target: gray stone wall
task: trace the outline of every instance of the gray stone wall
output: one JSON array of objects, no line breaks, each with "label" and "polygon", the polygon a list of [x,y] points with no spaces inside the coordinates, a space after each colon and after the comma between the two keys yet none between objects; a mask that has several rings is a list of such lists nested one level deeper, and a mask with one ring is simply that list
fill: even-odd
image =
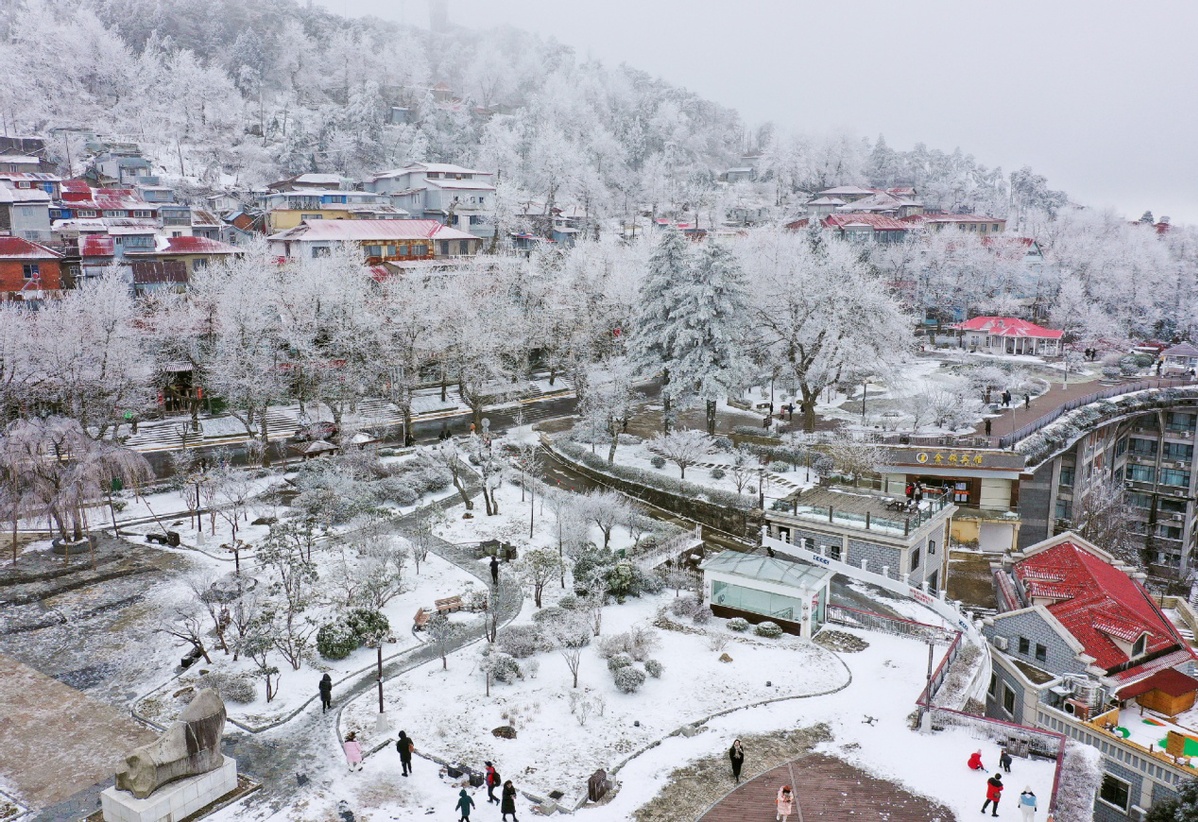
[{"label": "gray stone wall", "polygon": [[[1055,675],[1084,672],[1085,666],[1076,659],[1074,652],[1036,611],[1021,612],[995,617],[993,625],[983,625],[982,634],[988,638],[996,635],[1008,639],[1007,655],[1014,659],[1019,659]],[[1036,659],[1035,652],[1037,642],[1046,648],[1046,660]],[[1018,640],[1022,637],[1029,640],[1027,654],[1020,653]]]},{"label": "gray stone wall", "polygon": [[888,567],[888,576],[893,579],[900,580],[907,569],[902,563],[902,554],[898,549],[891,547],[863,541],[850,539],[848,547],[848,557],[846,561],[850,564],[859,567],[863,558],[869,560],[865,570],[881,574],[884,567]]},{"label": "gray stone wall", "polygon": [[[1137,805],[1141,793],[1143,777],[1139,772],[1129,769],[1107,756],[1103,756],[1101,767],[1103,771],[1129,784],[1129,810],[1132,805]],[[1140,818],[1138,814],[1134,815],[1123,813],[1100,799],[1095,799],[1093,822],[1124,822]]]},{"label": "gray stone wall", "polygon": [[1018,508],[1021,522],[1018,538],[1018,548],[1023,550],[1050,537],[1049,525],[1054,521],[1052,480],[1055,474],[1054,468],[1061,458],[1059,456],[1043,464],[1030,478],[1025,476],[1020,479]]},{"label": "gray stone wall", "polygon": [[[1024,703],[1024,686],[1015,676],[1001,665],[996,664],[991,667],[996,680],[993,696],[987,691],[986,706],[986,716],[995,719],[1011,722],[1020,722],[1023,715]],[[1015,696],[1014,709],[1012,713],[1007,713],[1003,706],[1004,685],[1013,691]]]},{"label": "gray stone wall", "polygon": [[[812,551],[821,552],[821,548],[825,546],[835,545],[839,546],[843,549],[843,538],[835,535],[831,535],[805,529],[795,529],[792,534],[792,542],[809,548],[813,543],[814,547]],[[809,543],[802,543],[804,539],[812,541]]]}]

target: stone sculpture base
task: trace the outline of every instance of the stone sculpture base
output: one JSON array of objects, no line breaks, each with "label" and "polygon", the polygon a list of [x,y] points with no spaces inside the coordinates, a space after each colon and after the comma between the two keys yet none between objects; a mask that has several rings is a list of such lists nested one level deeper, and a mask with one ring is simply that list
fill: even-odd
[{"label": "stone sculpture base", "polygon": [[223,763],[218,769],[196,776],[181,779],[169,783],[156,790],[146,799],[138,799],[129,792],[112,787],[105,789],[100,796],[104,822],[176,822],[219,799],[238,787],[236,760],[225,755]]}]

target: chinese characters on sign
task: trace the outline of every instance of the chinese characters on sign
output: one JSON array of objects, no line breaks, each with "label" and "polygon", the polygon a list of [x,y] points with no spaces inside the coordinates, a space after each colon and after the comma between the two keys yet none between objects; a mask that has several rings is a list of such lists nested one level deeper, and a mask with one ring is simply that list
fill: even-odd
[{"label": "chinese characters on sign", "polygon": [[931,454],[927,452],[917,452],[916,461],[921,464],[931,463],[937,465],[952,465],[961,467],[976,466],[982,466],[984,462],[983,455],[979,454],[959,453],[951,452],[946,455],[938,451]]}]

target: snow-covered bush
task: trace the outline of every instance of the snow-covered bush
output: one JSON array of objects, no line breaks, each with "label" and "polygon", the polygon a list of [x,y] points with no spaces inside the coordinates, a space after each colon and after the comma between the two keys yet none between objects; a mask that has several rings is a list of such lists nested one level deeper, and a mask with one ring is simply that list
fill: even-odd
[{"label": "snow-covered bush", "polygon": [[452,474],[448,468],[434,461],[430,456],[422,455],[404,466],[402,476],[409,481],[414,489],[421,493],[428,493],[438,491],[448,487],[452,481]]},{"label": "snow-covered bush", "polygon": [[663,664],[657,660],[653,659],[647,659],[644,663],[644,667],[647,674],[655,678],[660,678],[664,670]]},{"label": "snow-covered bush", "polygon": [[750,623],[743,618],[735,617],[728,620],[727,627],[731,630],[740,633],[746,632],[750,628]]},{"label": "snow-covered bush", "polygon": [[251,676],[247,674],[232,674],[220,671],[214,671],[202,676],[197,683],[197,688],[213,688],[218,692],[223,700],[238,704],[246,704],[254,701],[256,694],[255,684]]},{"label": "snow-covered bush", "polygon": [[1095,748],[1070,740],[1066,744],[1061,770],[1055,818],[1059,822],[1089,822],[1093,817],[1094,802],[1103,780],[1103,773],[1100,764],[1101,756]]},{"label": "snow-covered bush", "polygon": [[768,464],[768,470],[777,473],[783,473],[789,470],[789,464],[780,460],[776,460]]},{"label": "snow-covered bush", "polygon": [[568,593],[561,596],[558,601],[557,607],[563,610],[570,611],[576,610],[578,606],[578,598],[573,594]]},{"label": "snow-covered bush", "polygon": [[360,643],[364,643],[373,647],[390,634],[390,627],[388,618],[379,611],[362,608],[355,608],[348,613],[345,618],[345,623],[354,633]]},{"label": "snow-covered bush", "polygon": [[601,658],[609,659],[615,655],[622,653],[626,654],[636,661],[642,661],[647,658],[649,654],[660,646],[660,639],[656,631],[644,625],[634,625],[629,631],[610,635],[603,637],[599,640],[599,654]]},{"label": "snow-covered bush", "polygon": [[650,463],[654,468],[661,469],[665,467],[666,462],[665,458],[659,455],[655,455],[650,458]]},{"label": "snow-covered bush", "polygon": [[717,436],[712,441],[712,445],[716,450],[726,452],[731,451],[734,446],[732,441],[730,438],[723,436]]},{"label": "snow-covered bush", "polygon": [[414,504],[418,499],[420,495],[410,478],[398,477],[388,477],[374,483],[375,497],[380,502],[391,502],[402,506]]},{"label": "snow-covered bush", "polygon": [[330,660],[343,660],[361,645],[361,641],[357,632],[344,619],[337,619],[324,625],[316,633],[316,647],[319,654],[323,657]]},{"label": "snow-covered bush", "polygon": [[616,669],[613,673],[613,680],[618,690],[624,693],[633,693],[645,682],[646,678],[645,672],[635,667],[629,666]]},{"label": "snow-covered bush", "polygon": [[707,624],[714,614],[710,607],[702,604],[691,614],[692,622],[697,625],[703,625]]},{"label": "snow-covered bush", "polygon": [[499,651],[494,651],[484,654],[480,666],[484,673],[489,673],[492,679],[498,682],[509,684],[522,677],[521,667],[518,661],[510,655]]},{"label": "snow-covered bush", "polygon": [[545,625],[550,625],[563,622],[566,618],[564,610],[559,606],[548,606],[533,612],[532,616],[533,622]]},{"label": "snow-covered bush", "polygon": [[756,635],[766,638],[776,639],[781,637],[784,633],[781,627],[771,621],[764,621],[756,625],[755,630]]},{"label": "snow-covered bush", "polygon": [[627,653],[621,652],[613,655],[607,661],[608,668],[613,672],[632,665],[634,660]]},{"label": "snow-covered bush", "polygon": [[510,625],[498,633],[496,643],[502,651],[518,659],[524,659],[542,651],[550,650],[552,646],[548,641],[542,625]]},{"label": "snow-covered bush", "polygon": [[726,474],[725,470],[719,467],[716,467],[710,470],[709,474],[712,479],[719,480],[724,478]]},{"label": "snow-covered bush", "polygon": [[676,598],[671,602],[670,610],[673,615],[690,619],[696,624],[705,624],[712,615],[711,609],[704,604],[702,600],[694,596],[690,595]]}]

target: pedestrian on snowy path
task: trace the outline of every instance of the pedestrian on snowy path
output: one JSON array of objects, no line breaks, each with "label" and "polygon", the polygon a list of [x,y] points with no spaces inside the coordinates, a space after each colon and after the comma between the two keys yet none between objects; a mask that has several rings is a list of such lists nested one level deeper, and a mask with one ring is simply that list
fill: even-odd
[{"label": "pedestrian on snowy path", "polygon": [[347,735],[343,745],[343,750],[347,759],[348,767],[351,772],[362,770],[362,755],[360,743],[356,740],[356,736],[355,732],[351,732]]},{"label": "pedestrian on snowy path", "polygon": [[322,713],[326,712],[331,706],[331,699],[332,681],[330,675],[326,672],[320,681],[318,686],[322,707]]},{"label": "pedestrian on snowy path", "polygon": [[412,755],[414,750],[414,744],[411,739],[407,736],[404,730],[399,731],[396,747],[401,759],[402,771],[402,776],[407,777],[411,772]]},{"label": "pedestrian on snowy path", "polygon": [[744,752],[742,744],[740,740],[736,739],[729,750],[729,754],[733,776],[735,781],[739,784],[742,767],[744,760]]},{"label": "pedestrian on snowy path", "polygon": [[980,749],[970,755],[968,762],[968,767],[972,770],[986,770],[981,760],[982,754]]},{"label": "pedestrian on snowy path", "polygon": [[1000,765],[1005,773],[1010,773],[1011,771],[1012,758],[1006,748],[1002,748],[1000,755]]},{"label": "pedestrian on snowy path", "polygon": [[490,761],[486,761],[485,783],[487,787],[488,797],[488,803],[500,804],[500,799],[495,796],[494,791],[496,787],[500,787],[501,783],[501,776]]},{"label": "pedestrian on snowy path", "polygon": [[469,822],[471,809],[475,804],[473,800],[465,789],[462,789],[459,794],[459,798],[455,807],[460,813],[460,822]]},{"label": "pedestrian on snowy path", "polygon": [[1030,394],[1025,392],[1024,397],[1025,410],[1030,408]]},{"label": "pedestrian on snowy path", "polygon": [[498,585],[498,583],[500,566],[499,561],[497,556],[493,555],[490,561],[490,571],[494,587]]},{"label": "pedestrian on snowy path", "polygon": [[986,812],[987,807],[993,803],[992,816],[997,817],[997,810],[1003,788],[1001,773],[997,773],[987,781],[987,787],[986,800],[983,805],[981,810],[983,814]]},{"label": "pedestrian on snowy path", "polygon": [[511,780],[508,780],[503,783],[501,807],[501,815],[502,822],[507,822],[507,817],[510,813],[512,817],[512,822],[518,822],[516,815],[516,790]]},{"label": "pedestrian on snowy path", "polygon": [[1038,809],[1037,800],[1036,796],[1028,785],[1021,794],[1019,798],[1019,802],[1018,806],[1022,815],[1023,822],[1033,822],[1035,813]]},{"label": "pedestrian on snowy path", "polygon": [[1011,399],[1012,396],[1010,391],[1005,388],[1001,396],[1002,400],[1003,407],[1010,407]]},{"label": "pedestrian on snowy path", "polygon": [[780,789],[776,798],[776,806],[777,810],[776,819],[780,822],[787,822],[788,818],[794,811],[794,800],[790,786],[784,785]]}]

